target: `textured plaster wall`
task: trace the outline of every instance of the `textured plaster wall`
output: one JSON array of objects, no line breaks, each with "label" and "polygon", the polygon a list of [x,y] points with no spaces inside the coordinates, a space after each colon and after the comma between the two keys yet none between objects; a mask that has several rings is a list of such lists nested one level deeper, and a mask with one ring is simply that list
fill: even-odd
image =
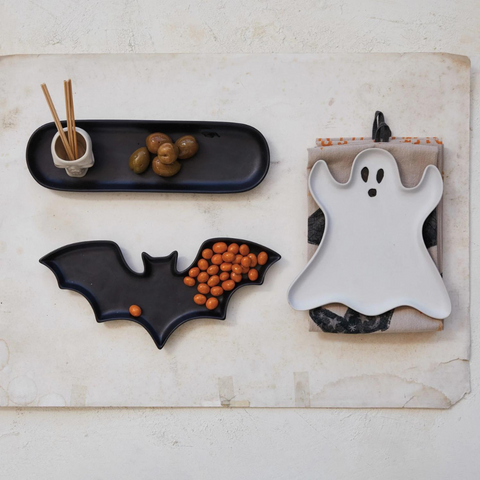
[{"label": "textured plaster wall", "polygon": [[0,5],[0,54],[29,53],[148,52],[350,52],[443,51],[468,55],[472,58],[472,240],[472,392],[450,410],[370,410],[166,409],[36,409],[0,410],[0,479],[7,479],[205,479],[228,478],[290,479],[301,478],[344,479],[446,479],[475,480],[479,478],[480,419],[479,326],[480,299],[475,294],[480,286],[480,222],[477,215],[480,198],[480,170],[477,159],[480,148],[480,91],[478,73],[480,66],[480,4],[479,0],[443,1],[265,1],[97,1],[1,0]]}]

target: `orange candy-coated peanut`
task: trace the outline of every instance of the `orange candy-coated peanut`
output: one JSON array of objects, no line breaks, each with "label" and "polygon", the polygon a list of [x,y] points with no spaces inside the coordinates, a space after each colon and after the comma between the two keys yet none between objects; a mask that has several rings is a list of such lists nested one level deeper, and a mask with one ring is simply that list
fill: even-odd
[{"label": "orange candy-coated peanut", "polygon": [[230,244],[227,250],[229,252],[233,253],[234,255],[238,254],[239,250],[239,248],[238,244],[234,243],[233,243],[231,244]]},{"label": "orange candy-coated peanut", "polygon": [[224,281],[229,279],[230,277],[230,273],[228,272],[222,272],[219,277],[221,281]]},{"label": "orange candy-coated peanut", "polygon": [[218,242],[213,245],[213,251],[218,254],[222,254],[227,251],[227,247],[226,243],[222,242]]},{"label": "orange candy-coated peanut", "polygon": [[244,256],[241,261],[241,265],[244,267],[249,268],[251,264],[251,260],[248,256]]},{"label": "orange candy-coated peanut", "polygon": [[258,264],[262,266],[266,264],[268,260],[268,254],[265,252],[261,252],[258,254],[257,261],[258,259]]},{"label": "orange candy-coated peanut", "polygon": [[240,264],[243,257],[242,255],[238,254],[238,256],[237,254],[233,263],[236,264]]},{"label": "orange candy-coated peanut", "polygon": [[200,271],[201,270],[197,267],[194,267],[189,270],[189,274],[188,275],[193,278],[197,277],[199,275]]},{"label": "orange candy-coated peanut", "polygon": [[221,254],[215,254],[211,259],[212,264],[217,265],[219,265],[223,263],[222,256]]},{"label": "orange candy-coated peanut", "polygon": [[207,309],[211,310],[215,309],[218,305],[218,299],[214,297],[212,297],[207,300],[206,305]]},{"label": "orange candy-coated peanut", "polygon": [[224,262],[231,263],[235,260],[235,254],[234,254],[230,252],[226,252],[222,254],[222,258]]},{"label": "orange candy-coated peanut", "polygon": [[204,249],[202,252],[202,257],[207,260],[211,259],[213,255],[213,251],[210,249]]},{"label": "orange candy-coated peanut", "polygon": [[211,288],[211,292],[210,293],[215,297],[219,296],[223,294],[223,290],[222,287],[218,286],[215,286]]},{"label": "orange candy-coated peanut", "polygon": [[199,305],[203,305],[205,304],[207,300],[205,296],[201,294],[198,294],[194,296],[194,302]]},{"label": "orange candy-coated peanut", "polygon": [[242,265],[242,274],[244,274],[249,273],[247,272],[251,269],[248,267],[243,267]]},{"label": "orange candy-coated peanut", "polygon": [[207,283],[210,277],[207,272],[203,271],[198,275],[197,279],[199,283]]},{"label": "orange candy-coated peanut", "polygon": [[258,262],[257,257],[255,254],[252,253],[248,254],[248,258],[250,258],[251,262],[250,268],[251,266],[252,268],[256,266]]},{"label": "orange candy-coated peanut", "polygon": [[220,265],[220,269],[224,272],[228,272],[232,270],[232,264],[230,263],[223,263]]},{"label": "orange candy-coated peanut", "polygon": [[242,266],[239,264],[234,264],[232,267],[232,272],[236,273],[237,274],[241,274],[243,273],[242,269],[243,270]]},{"label": "orange candy-coated peanut", "polygon": [[255,269],[250,269],[248,273],[248,277],[250,281],[256,281],[258,278],[258,271]]},{"label": "orange candy-coated peanut", "polygon": [[140,307],[136,305],[131,305],[129,308],[129,313],[134,317],[139,317],[142,313],[142,311]]},{"label": "orange candy-coated peanut", "polygon": [[210,275],[216,275],[218,273],[219,269],[220,268],[216,265],[212,265],[207,269],[207,273]]},{"label": "orange candy-coated peanut", "polygon": [[224,291],[230,291],[234,289],[235,287],[235,282],[232,280],[227,280],[222,283],[222,287]]},{"label": "orange candy-coated peanut", "polygon": [[208,261],[204,259],[200,259],[197,264],[199,269],[203,271],[208,270],[206,269],[210,266],[209,265]]},{"label": "orange candy-coated peanut", "polygon": [[230,277],[235,283],[239,283],[242,279],[242,275],[240,275],[235,273],[231,273]]},{"label": "orange candy-coated peanut", "polygon": [[220,282],[220,280],[219,276],[215,275],[211,277],[210,278],[207,283],[208,286],[213,287],[217,286]]},{"label": "orange candy-coated peanut", "polygon": [[207,284],[203,283],[202,283],[198,285],[197,289],[199,293],[204,294],[204,295],[209,293],[210,292],[210,288]]},{"label": "orange candy-coated peanut", "polygon": [[250,249],[249,248],[246,244],[242,244],[239,248],[239,253],[243,256],[245,256],[249,254],[250,253]]},{"label": "orange candy-coated peanut", "polygon": [[184,278],[184,283],[185,285],[190,287],[194,286],[196,282],[194,278],[188,276]]}]

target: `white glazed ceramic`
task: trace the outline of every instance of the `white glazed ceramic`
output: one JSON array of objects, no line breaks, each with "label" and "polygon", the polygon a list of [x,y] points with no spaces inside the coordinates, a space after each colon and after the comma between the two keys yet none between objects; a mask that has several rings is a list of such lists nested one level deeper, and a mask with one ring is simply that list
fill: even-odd
[{"label": "white glazed ceramic", "polygon": [[[51,151],[54,163],[57,168],[65,168],[67,174],[72,177],[81,177],[85,176],[89,168],[93,166],[95,162],[92,147],[91,139],[88,133],[83,129],[76,127],[78,147],[80,152],[85,151],[77,160],[68,160],[58,131],[53,138],[51,145]],[[63,128],[66,133],[68,128]]]},{"label": "white glazed ceramic", "polygon": [[377,315],[400,306],[410,306],[434,318],[444,319],[451,313],[451,303],[442,279],[423,241],[422,230],[425,219],[440,201],[443,191],[443,181],[437,168],[431,165],[426,168],[419,184],[413,188],[405,188],[401,182],[397,164],[393,156],[385,150],[373,148],[362,151],[353,162],[350,178],[344,185],[335,181],[324,161],[317,162],[312,169],[309,180],[309,187],[313,197],[325,214],[325,231],[321,244],[304,270],[291,285],[288,294],[288,301],[295,310],[307,310],[331,303],[341,303],[365,315]]}]

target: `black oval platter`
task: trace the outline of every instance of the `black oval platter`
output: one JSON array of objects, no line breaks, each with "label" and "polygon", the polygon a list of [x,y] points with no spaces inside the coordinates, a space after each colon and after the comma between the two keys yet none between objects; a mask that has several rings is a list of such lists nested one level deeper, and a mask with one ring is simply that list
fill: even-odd
[{"label": "black oval platter", "polygon": [[[63,169],[55,167],[51,153],[51,142],[56,131],[54,123],[48,123],[38,128],[29,139],[26,152],[26,158],[29,171],[38,183],[47,188],[64,191],[97,192],[131,192],[136,191],[151,192],[220,193],[236,193],[248,191],[261,183],[268,171],[270,161],[268,145],[263,135],[253,127],[244,124],[225,122],[114,120],[79,120],[75,124],[91,135],[95,164],[83,178],[70,178]],[[198,153],[190,159],[181,160],[182,168],[178,174],[169,178],[159,177],[150,168],[139,176],[130,170],[128,164],[129,157],[136,149],[145,146],[146,136],[157,131],[168,134],[174,141],[184,135],[194,135],[200,146]]]}]

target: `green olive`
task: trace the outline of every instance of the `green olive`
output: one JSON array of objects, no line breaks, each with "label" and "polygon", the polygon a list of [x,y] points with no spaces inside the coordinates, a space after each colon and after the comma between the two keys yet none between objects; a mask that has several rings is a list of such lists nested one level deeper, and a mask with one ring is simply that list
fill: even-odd
[{"label": "green olive", "polygon": [[155,173],[160,176],[165,177],[170,177],[178,173],[181,169],[181,165],[178,161],[174,161],[173,163],[166,165],[162,163],[158,157],[155,157],[152,162],[152,168]]},{"label": "green olive", "polygon": [[177,146],[171,143],[164,143],[159,147],[158,152],[158,157],[163,164],[167,165],[171,164],[176,161],[178,156],[179,150]]},{"label": "green olive", "polygon": [[179,150],[178,158],[183,160],[190,158],[196,154],[199,148],[199,146],[195,138],[189,134],[178,139],[175,143]]},{"label": "green olive", "polygon": [[146,147],[142,147],[133,152],[129,159],[129,166],[132,171],[137,174],[140,174],[146,171],[150,163],[150,155]]},{"label": "green olive", "polygon": [[146,140],[146,146],[151,153],[157,154],[159,148],[162,144],[167,143],[173,143],[171,139],[168,135],[158,132],[156,132],[149,135]]}]

